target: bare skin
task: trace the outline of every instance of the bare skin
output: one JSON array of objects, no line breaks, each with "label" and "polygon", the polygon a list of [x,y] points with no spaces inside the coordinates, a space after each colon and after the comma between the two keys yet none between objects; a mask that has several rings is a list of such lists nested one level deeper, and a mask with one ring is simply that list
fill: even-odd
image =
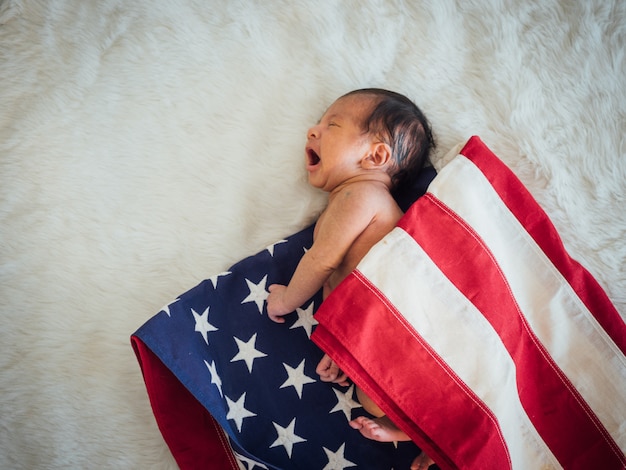
[{"label": "bare skin", "polygon": [[318,123],[308,131],[306,151],[306,164],[310,184],[330,193],[327,207],[319,218],[314,231],[314,243],[301,260],[288,286],[271,285],[267,305],[269,317],[276,322],[284,322],[284,316],[300,306],[321,288],[325,297],[353,270],[369,249],[390,231],[403,214],[390,194],[391,179],[388,172],[392,164],[390,146],[361,131],[360,123],[364,114],[372,104],[371,98],[353,96],[340,99],[333,104]]},{"label": "bare skin", "polygon": [[[364,416],[358,417],[349,423],[351,427],[360,431],[362,435],[370,439],[382,442],[411,441],[410,437],[396,426],[372,400],[358,387],[356,390],[359,401],[367,412],[376,417],[372,419]],[[411,470],[426,469],[435,462],[425,453],[423,452],[414,459],[411,466]]]},{"label": "bare skin", "polygon": [[[329,193],[329,204],[316,222],[313,245],[302,258],[287,286],[275,284],[270,286],[267,302],[268,316],[275,322],[284,323],[283,316],[292,312],[322,288],[324,299],[354,269],[370,248],[392,230],[403,214],[390,193],[391,179],[389,173],[393,164],[390,146],[361,130],[360,124],[374,103],[371,97],[357,95],[340,98],[327,111],[319,122],[308,131],[305,155],[309,183]],[[365,437],[379,441],[410,440],[408,436],[395,426],[365,394],[357,388],[359,398],[365,409],[377,410],[376,419],[358,418],[349,424],[359,430]],[[322,381],[348,385],[348,378],[329,356],[325,354],[316,369]],[[428,468],[418,466],[423,459],[423,453],[413,461],[411,468]]]},{"label": "bare skin", "polygon": [[[370,439],[381,442],[409,441],[411,439],[402,431],[385,415],[372,419],[364,416],[358,417],[349,423],[351,427],[360,431],[362,435]],[[421,470],[426,469],[431,465],[435,463],[426,453],[422,452],[413,461],[411,465],[411,470]]]}]

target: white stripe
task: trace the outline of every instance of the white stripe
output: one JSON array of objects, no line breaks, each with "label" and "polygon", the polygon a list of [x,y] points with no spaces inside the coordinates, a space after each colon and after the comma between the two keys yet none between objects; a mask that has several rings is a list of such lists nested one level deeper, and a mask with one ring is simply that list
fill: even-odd
[{"label": "white stripe", "polygon": [[369,252],[356,268],[380,289],[415,329],[486,405],[496,417],[511,457],[513,469],[544,468],[561,468],[554,456],[538,434],[525,412],[518,397],[515,375],[515,366],[499,337],[481,313],[456,289],[408,234],[397,227]]},{"label": "white stripe", "polygon": [[459,155],[440,172],[429,188],[429,192],[442,201],[469,224],[489,247],[508,281],[518,304],[535,334],[561,370],[565,373],[622,450],[626,451],[626,359],[617,346],[599,324],[564,278],[501,200],[497,193],[479,169],[463,155]]}]

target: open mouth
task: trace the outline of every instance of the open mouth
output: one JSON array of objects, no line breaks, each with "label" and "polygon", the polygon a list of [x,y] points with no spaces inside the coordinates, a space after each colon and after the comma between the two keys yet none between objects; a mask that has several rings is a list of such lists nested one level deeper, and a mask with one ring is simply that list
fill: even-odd
[{"label": "open mouth", "polygon": [[313,149],[309,148],[306,149],[307,160],[308,166],[311,167],[315,166],[320,163],[321,160],[319,156]]}]

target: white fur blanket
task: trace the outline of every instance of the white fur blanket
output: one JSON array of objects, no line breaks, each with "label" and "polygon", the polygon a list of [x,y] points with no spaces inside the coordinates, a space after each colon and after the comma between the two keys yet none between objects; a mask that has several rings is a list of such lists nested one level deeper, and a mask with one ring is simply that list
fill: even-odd
[{"label": "white fur blanket", "polygon": [[450,147],[476,133],[512,168],[552,219],[570,253],[594,274],[622,315],[626,315],[626,63],[626,3],[619,0],[539,1],[319,1],[234,2],[230,1],[62,1],[0,0],[0,375],[0,468],[175,468],[152,415],[128,336],[167,302],[206,277],[312,222],[326,198],[306,185],[302,149],[306,130],[336,97],[354,88],[377,86],[403,92],[416,101],[431,120],[440,146],[433,159],[437,164]]}]

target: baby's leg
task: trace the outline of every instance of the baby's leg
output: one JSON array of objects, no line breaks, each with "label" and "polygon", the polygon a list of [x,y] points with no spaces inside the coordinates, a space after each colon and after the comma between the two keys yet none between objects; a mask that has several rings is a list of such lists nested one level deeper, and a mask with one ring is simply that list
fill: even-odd
[{"label": "baby's leg", "polygon": [[386,416],[384,416],[373,419],[363,416],[361,416],[349,422],[350,426],[355,429],[359,430],[364,437],[377,441],[382,442],[409,441],[411,440],[406,433],[401,430]]},{"label": "baby's leg", "polygon": [[365,410],[377,418],[373,419],[363,416],[350,421],[350,426],[360,431],[362,435],[370,439],[382,442],[407,441],[411,439],[394,424],[374,402],[357,386],[356,391],[358,399]]},{"label": "baby's leg", "polygon": [[[376,417],[374,420],[364,416],[358,417],[349,423],[351,427],[359,430],[364,437],[381,442],[410,441],[408,435],[398,428],[370,398],[357,386],[356,391],[358,399],[365,410]],[[425,470],[435,462],[423,452],[412,461],[411,470]]]},{"label": "baby's leg", "polygon": [[376,417],[381,417],[385,415],[385,414],[374,402],[371,398],[365,394],[361,388],[357,386],[356,391],[357,397],[359,402],[367,412]]}]

